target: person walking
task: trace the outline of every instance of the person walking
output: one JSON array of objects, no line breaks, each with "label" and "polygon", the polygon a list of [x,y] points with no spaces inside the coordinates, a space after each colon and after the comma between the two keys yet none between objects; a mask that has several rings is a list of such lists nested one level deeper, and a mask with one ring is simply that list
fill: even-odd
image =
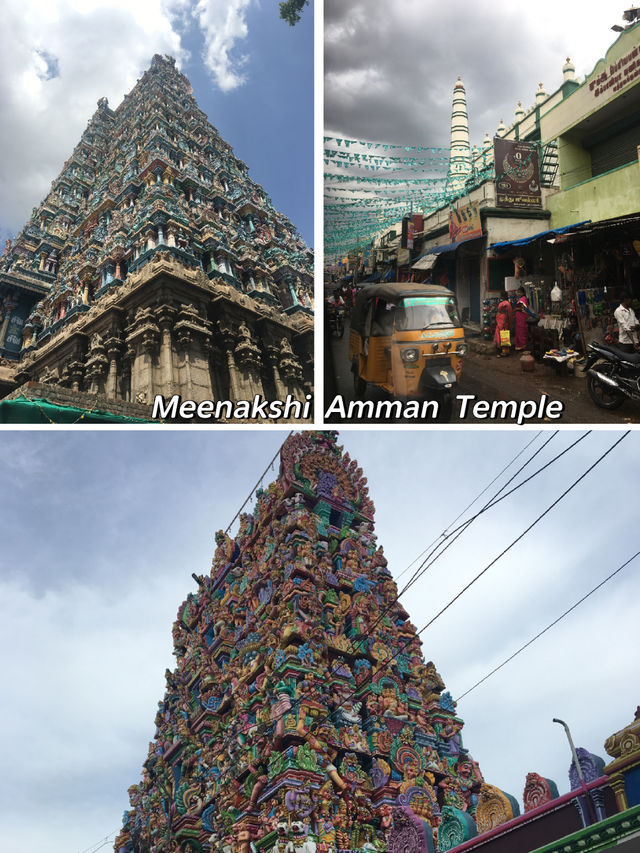
[{"label": "person walking", "polygon": [[501,300],[497,308],[496,323],[496,329],[494,339],[495,345],[498,350],[497,357],[503,357],[509,355],[511,346],[511,330],[513,310],[507,295],[506,291],[502,291],[500,297]]},{"label": "person walking", "polygon": [[633,353],[638,349],[638,330],[639,326],[637,318],[634,311],[631,307],[632,299],[631,295],[627,292],[622,292],[620,299],[620,304],[614,312],[614,316],[618,324],[619,334],[618,348],[626,352]]},{"label": "person walking", "polygon": [[529,304],[523,287],[519,287],[517,291],[518,298],[515,308],[515,348],[516,352],[526,349],[528,336],[528,326],[527,317],[530,315]]}]

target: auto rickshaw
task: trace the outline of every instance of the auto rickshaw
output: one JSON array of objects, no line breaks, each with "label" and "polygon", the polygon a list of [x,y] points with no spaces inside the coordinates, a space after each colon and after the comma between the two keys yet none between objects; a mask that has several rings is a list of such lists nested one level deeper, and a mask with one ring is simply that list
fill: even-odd
[{"label": "auto rickshaw", "polygon": [[409,282],[389,282],[365,286],[358,294],[350,323],[349,351],[356,399],[365,398],[367,383],[372,383],[400,399],[433,399],[438,402],[440,418],[450,420],[454,388],[460,378],[463,358],[467,352],[463,328],[459,318],[454,292],[440,285]]}]

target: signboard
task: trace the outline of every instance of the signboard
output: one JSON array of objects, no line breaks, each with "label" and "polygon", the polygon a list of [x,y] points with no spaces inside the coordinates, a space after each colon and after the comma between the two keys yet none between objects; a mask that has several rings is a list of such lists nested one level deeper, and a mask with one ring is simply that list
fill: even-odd
[{"label": "signboard", "polygon": [[409,249],[405,249],[399,248],[397,254],[397,266],[399,267],[407,265],[409,262],[409,253],[410,255]]},{"label": "signboard", "polygon": [[482,236],[482,228],[479,207],[477,202],[473,202],[469,204],[449,212],[449,233],[451,242],[463,241],[477,238]]},{"label": "signboard", "polygon": [[496,200],[497,207],[522,208],[542,208],[538,153],[535,144],[495,137],[494,141]]},{"label": "signboard", "polygon": [[603,67],[596,72],[588,82],[589,89],[596,99],[604,95],[613,94],[618,92],[640,76],[640,46],[637,44],[618,59],[612,61],[608,64],[603,63]]},{"label": "signboard", "polygon": [[401,248],[413,249],[415,233],[414,222],[406,216],[402,221],[402,225]]}]

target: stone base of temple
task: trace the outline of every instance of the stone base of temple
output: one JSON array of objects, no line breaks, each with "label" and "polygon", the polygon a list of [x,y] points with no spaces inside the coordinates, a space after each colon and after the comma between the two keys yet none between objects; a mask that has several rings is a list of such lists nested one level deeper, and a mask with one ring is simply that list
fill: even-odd
[{"label": "stone base of temple", "polygon": [[59,385],[35,382],[27,382],[7,395],[0,405],[5,405],[14,401],[24,401],[30,403],[33,407],[41,409],[45,422],[49,421],[48,414],[55,423],[55,417],[51,411],[51,406],[67,409],[76,409],[82,412],[97,416],[101,413],[107,413],[122,418],[132,418],[147,421],[151,420],[152,412],[152,406],[113,399],[101,394],[96,395],[85,392],[72,390]]},{"label": "stone base of temple", "polygon": [[268,400],[285,400],[288,396],[303,403],[313,387],[313,318],[307,311],[288,316],[262,301],[254,299],[222,280],[209,278],[202,270],[186,267],[171,252],[160,249],[140,268],[128,275],[125,281],[102,296],[87,311],[74,314],[68,321],[40,331],[36,338],[25,341],[22,358],[15,370],[16,385],[33,382],[86,395],[92,402],[89,409],[106,404],[106,411],[117,414],[121,403],[140,404],[149,412],[157,394],[167,399],[175,395],[197,403],[211,400],[250,401],[258,397]]}]

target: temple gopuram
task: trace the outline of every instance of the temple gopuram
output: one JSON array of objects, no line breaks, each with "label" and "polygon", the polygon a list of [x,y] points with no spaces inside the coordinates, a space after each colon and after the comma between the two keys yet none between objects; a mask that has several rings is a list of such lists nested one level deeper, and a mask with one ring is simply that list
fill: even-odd
[{"label": "temple gopuram", "polygon": [[[373,532],[374,509],[361,468],[337,444],[334,432],[306,432],[290,436],[282,445],[279,477],[267,489],[258,491],[254,513],[243,515],[235,539],[219,531],[210,575],[196,577],[199,588],[179,608],[173,631],[175,669],[166,671],[166,692],[157,709],[155,737],[149,746],[141,781],[129,789],[131,807],[114,846],[118,853],[153,851],[193,853],[317,853],[358,850],[415,853],[447,850],[477,834],[476,822],[504,812],[498,789],[483,785],[482,774],[461,740],[463,722],[433,663],[423,659],[419,637],[398,597],[398,590]],[[487,801],[483,815],[479,805],[480,792]]]},{"label": "temple gopuram", "polygon": [[91,407],[97,395],[106,410],[144,412],[157,395],[200,401],[294,398],[303,401],[313,388],[313,257],[289,220],[275,210],[264,189],[249,177],[248,170],[199,109],[190,84],[171,58],[155,55],[148,70],[114,111],[103,97],[73,153],[14,243],[8,240],[0,260],[0,360],[15,364],[15,394],[37,385],[40,395],[53,399],[60,390],[78,407]]}]

